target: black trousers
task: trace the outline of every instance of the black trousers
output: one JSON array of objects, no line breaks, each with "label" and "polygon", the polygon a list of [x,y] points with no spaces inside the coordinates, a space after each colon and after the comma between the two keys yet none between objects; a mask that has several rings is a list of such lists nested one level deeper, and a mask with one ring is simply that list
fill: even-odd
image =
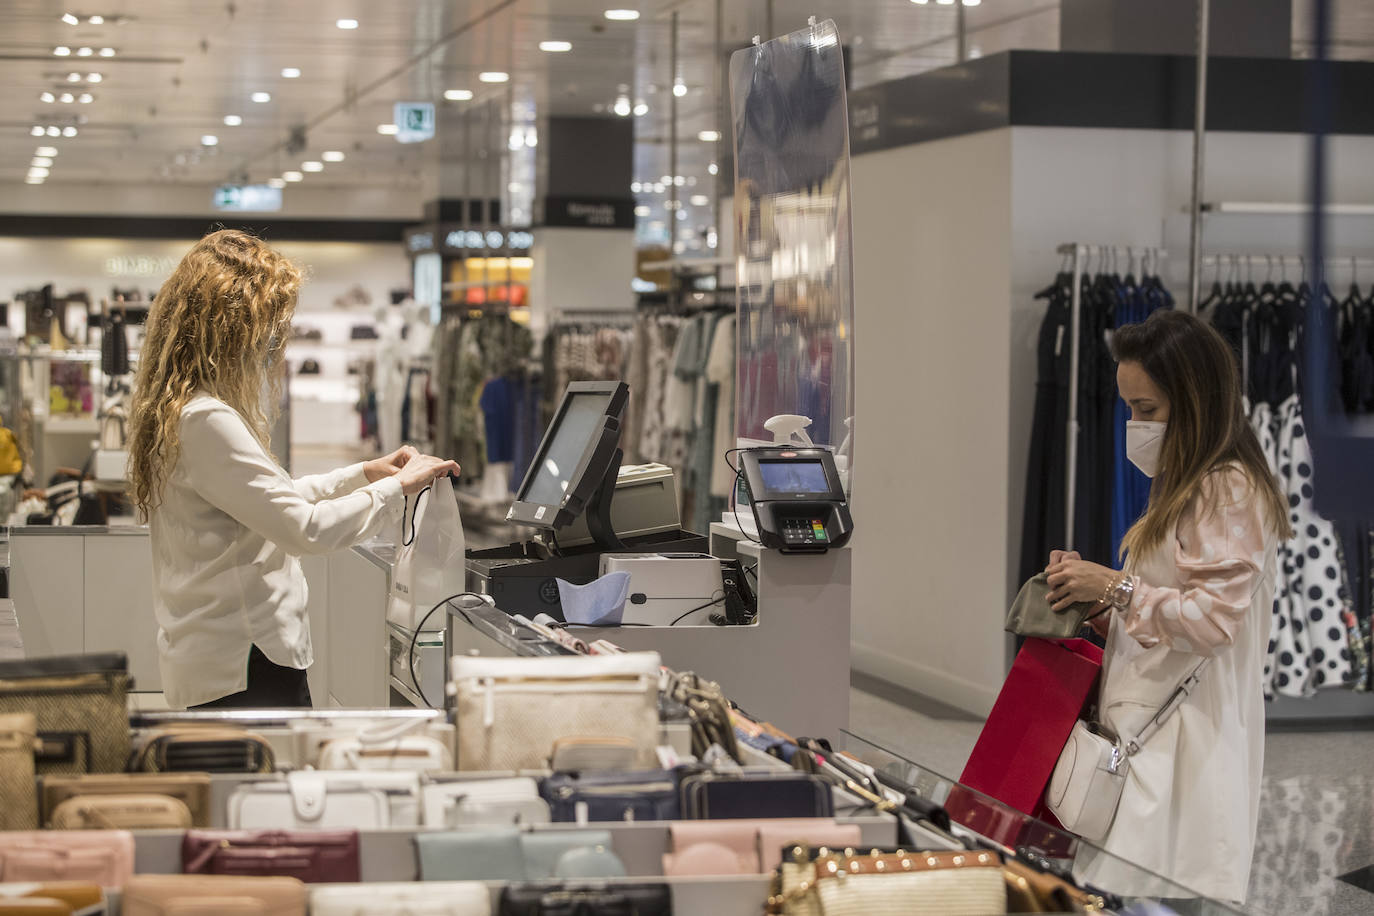
[{"label": "black trousers", "polygon": [[270,660],[257,646],[252,645],[247,665],[247,689],[191,708],[196,709],[250,708],[309,708],[313,706],[307,678],[307,671],[278,665]]}]

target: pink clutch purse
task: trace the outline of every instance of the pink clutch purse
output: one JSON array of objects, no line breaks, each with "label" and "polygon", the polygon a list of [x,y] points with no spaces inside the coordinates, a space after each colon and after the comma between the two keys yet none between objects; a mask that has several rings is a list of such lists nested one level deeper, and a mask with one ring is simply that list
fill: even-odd
[{"label": "pink clutch purse", "polygon": [[120,830],[73,830],[69,831],[36,831],[0,832],[0,881],[10,882],[87,881],[109,888],[121,888],[132,875],[134,867],[134,840],[131,832]]},{"label": "pink clutch purse", "polygon": [[776,819],[739,819],[675,822],[669,826],[673,851],[663,856],[664,874],[668,876],[693,876],[767,873],[780,865],[784,847],[798,842],[813,847],[821,846],[850,847],[861,843],[861,831],[857,825],[838,825],[831,819],[780,818]]}]

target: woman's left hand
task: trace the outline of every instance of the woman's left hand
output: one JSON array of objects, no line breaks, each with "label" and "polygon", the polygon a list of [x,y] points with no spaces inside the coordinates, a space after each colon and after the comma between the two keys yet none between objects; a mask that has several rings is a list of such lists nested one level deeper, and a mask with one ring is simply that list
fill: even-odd
[{"label": "woman's left hand", "polygon": [[1109,568],[1079,559],[1066,559],[1049,567],[1047,581],[1051,589],[1047,597],[1053,610],[1057,612],[1067,609],[1072,604],[1081,602],[1099,605],[1107,587],[1121,574]]},{"label": "woman's left hand", "polygon": [[364,472],[369,483],[393,476],[412,459],[418,457],[419,453],[413,446],[405,445],[390,454],[364,463]]}]

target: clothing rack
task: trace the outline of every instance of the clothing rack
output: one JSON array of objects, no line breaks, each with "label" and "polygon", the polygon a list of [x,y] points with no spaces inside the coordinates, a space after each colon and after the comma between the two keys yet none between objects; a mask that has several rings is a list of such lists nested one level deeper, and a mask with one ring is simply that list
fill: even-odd
[{"label": "clothing rack", "polygon": [[1055,249],[1059,255],[1072,258],[1069,401],[1069,413],[1067,427],[1065,517],[1065,547],[1071,549],[1074,542],[1074,515],[1076,507],[1075,493],[1077,473],[1079,422],[1078,417],[1078,385],[1080,352],[1081,284],[1085,269],[1085,261],[1089,256],[1126,253],[1129,265],[1137,252],[1141,254],[1142,272],[1146,263],[1152,259],[1156,264],[1169,253],[1162,248],[1151,246],[1121,246],[1066,243]]}]

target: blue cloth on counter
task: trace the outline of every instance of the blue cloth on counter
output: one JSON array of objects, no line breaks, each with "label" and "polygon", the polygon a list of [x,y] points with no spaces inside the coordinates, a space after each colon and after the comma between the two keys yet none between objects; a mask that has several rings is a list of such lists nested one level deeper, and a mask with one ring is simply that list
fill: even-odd
[{"label": "blue cloth on counter", "polygon": [[564,619],[571,624],[599,626],[620,624],[630,587],[630,573],[618,570],[601,577],[586,585],[580,586],[556,578]]}]

